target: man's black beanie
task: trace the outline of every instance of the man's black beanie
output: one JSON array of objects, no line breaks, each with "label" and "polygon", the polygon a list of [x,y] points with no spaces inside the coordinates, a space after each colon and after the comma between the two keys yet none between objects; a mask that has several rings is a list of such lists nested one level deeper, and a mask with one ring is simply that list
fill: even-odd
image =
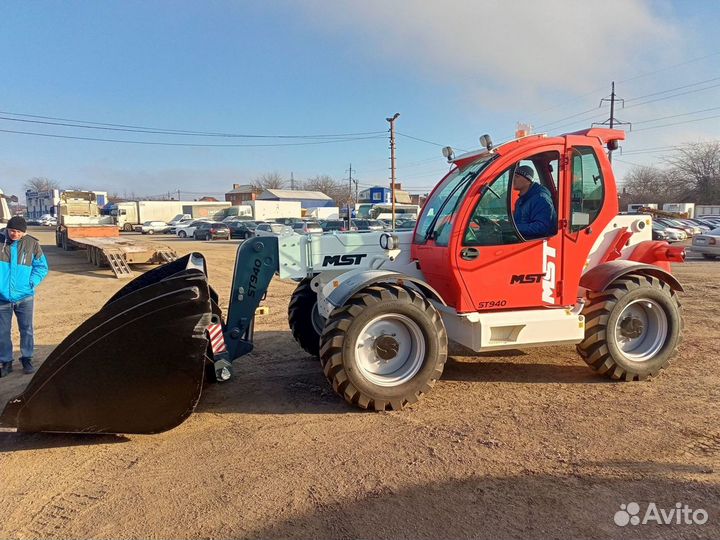
[{"label": "man's black beanie", "polygon": [[25,219],[21,216],[14,216],[7,222],[7,229],[12,229],[23,232],[27,232],[27,224]]}]

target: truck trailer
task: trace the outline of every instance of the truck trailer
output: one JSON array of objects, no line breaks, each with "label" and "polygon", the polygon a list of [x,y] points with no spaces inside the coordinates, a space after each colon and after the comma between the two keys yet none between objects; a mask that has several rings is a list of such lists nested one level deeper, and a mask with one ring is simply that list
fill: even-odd
[{"label": "truck trailer", "polygon": [[112,215],[118,228],[125,231],[132,231],[136,225],[140,225],[147,221],[161,221],[168,222],[180,214],[186,214],[191,218],[204,218],[215,219],[222,215],[223,210],[231,206],[231,202],[183,201],[130,201],[126,202],[116,203],[109,208],[110,215]]}]

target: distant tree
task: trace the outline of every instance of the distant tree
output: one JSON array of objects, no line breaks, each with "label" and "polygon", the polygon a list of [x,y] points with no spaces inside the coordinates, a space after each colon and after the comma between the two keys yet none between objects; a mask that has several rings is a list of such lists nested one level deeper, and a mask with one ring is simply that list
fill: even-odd
[{"label": "distant tree", "polygon": [[286,184],[286,180],[277,172],[273,172],[269,173],[265,173],[252,179],[252,185],[259,190],[272,189],[283,189]]},{"label": "distant tree", "polygon": [[44,177],[33,177],[25,182],[24,186],[27,190],[36,191],[49,191],[55,189],[59,189],[61,185],[57,181]]},{"label": "distant tree", "polygon": [[331,197],[338,206],[343,206],[347,204],[353,196],[350,186],[345,182],[338,181],[327,175],[318,175],[308,179],[302,184],[303,189],[311,191],[319,191]]},{"label": "distant tree", "polygon": [[685,145],[665,160],[669,166],[669,172],[673,178],[684,186],[688,202],[705,203],[711,204],[720,202],[720,141],[710,141]]}]

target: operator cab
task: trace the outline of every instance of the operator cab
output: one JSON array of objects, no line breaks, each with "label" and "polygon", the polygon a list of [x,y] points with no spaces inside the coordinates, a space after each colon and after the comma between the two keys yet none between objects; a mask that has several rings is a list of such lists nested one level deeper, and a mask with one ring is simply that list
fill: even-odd
[{"label": "operator cab", "polygon": [[559,307],[575,302],[575,293],[584,264],[562,267],[563,257],[585,261],[598,235],[617,213],[616,195],[605,180],[612,173],[599,164],[602,153],[601,140],[570,134],[560,137],[530,136],[455,158],[451,148],[442,152],[455,166],[438,185],[426,202],[415,229],[412,252],[429,284],[439,292],[446,303],[462,313],[501,308],[520,309],[539,307]]}]

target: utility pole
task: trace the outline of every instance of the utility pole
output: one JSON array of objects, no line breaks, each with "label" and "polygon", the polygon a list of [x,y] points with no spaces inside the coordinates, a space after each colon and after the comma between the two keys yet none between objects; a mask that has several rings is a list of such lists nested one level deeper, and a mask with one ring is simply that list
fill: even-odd
[{"label": "utility pole", "polygon": [[295,190],[294,177],[293,172],[291,172],[290,185],[291,183],[291,190]]},{"label": "utility pole", "polygon": [[350,204],[352,200],[352,186],[353,182],[352,173],[353,172],[352,168],[352,164],[350,162],[349,169],[349,189],[347,209],[348,221],[348,230],[351,230],[351,213]]},{"label": "utility pole", "polygon": [[[631,126],[631,122],[624,122],[619,120],[614,117],[615,103],[617,101],[621,102],[622,107],[624,108],[624,99],[617,99],[615,92],[615,82],[612,80],[610,97],[601,99],[600,104],[601,108],[604,102],[610,102],[610,114],[609,119],[601,123],[592,123],[592,126],[606,126],[612,129],[617,125],[627,125]],[[611,163],[612,161],[612,150],[608,150],[608,158]]]},{"label": "utility pole", "polygon": [[181,198],[181,192],[179,188],[177,190],[177,200],[179,201]]},{"label": "utility pole", "polygon": [[395,154],[395,131],[394,124],[400,114],[396,112],[393,116],[385,119],[390,123],[390,130],[391,172],[391,209],[392,231],[395,232]]}]

